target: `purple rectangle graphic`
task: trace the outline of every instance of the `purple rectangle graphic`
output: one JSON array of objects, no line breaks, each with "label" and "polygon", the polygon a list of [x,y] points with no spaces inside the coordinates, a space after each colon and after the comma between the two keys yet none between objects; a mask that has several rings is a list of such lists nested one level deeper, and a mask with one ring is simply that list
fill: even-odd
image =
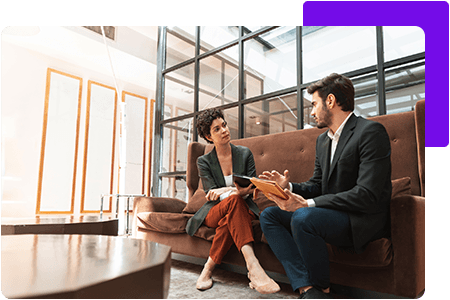
[{"label": "purple rectangle graphic", "polygon": [[306,1],[303,6],[303,26],[418,26],[425,32],[426,65],[426,78],[425,143],[425,147],[446,147],[449,143],[449,4],[445,1],[326,1]]}]

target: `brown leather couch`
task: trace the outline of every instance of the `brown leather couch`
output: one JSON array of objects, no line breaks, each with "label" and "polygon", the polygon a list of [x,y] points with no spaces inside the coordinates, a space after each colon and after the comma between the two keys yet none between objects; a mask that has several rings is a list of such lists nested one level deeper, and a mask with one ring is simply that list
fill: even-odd
[{"label": "brown leather couch", "polygon": [[[331,282],[336,284],[405,297],[415,298],[425,289],[425,105],[425,100],[417,102],[414,111],[374,117],[371,119],[384,124],[391,139],[392,152],[391,156],[392,166],[393,193],[391,203],[391,236],[371,242],[363,254],[350,253],[329,245]],[[168,198],[146,197],[136,198],[133,207],[134,212],[133,233],[135,237],[150,240],[171,246],[172,252],[207,259],[214,234],[214,230],[203,225],[193,238],[185,233],[186,222],[205,200],[196,165],[197,158],[211,150],[212,146],[194,142],[189,145],[187,173],[187,184],[190,198],[187,204],[180,200]],[[292,181],[301,182],[309,179],[313,173],[315,154],[315,142],[318,135],[324,131],[315,128],[235,140],[232,143],[249,147],[252,151],[255,159],[257,175],[266,170],[290,170]],[[270,249],[259,226],[259,221],[254,221],[255,252],[265,270],[285,274],[282,266]],[[234,246],[224,258],[223,263],[245,266],[245,260]],[[263,196],[259,196],[255,201],[262,210],[272,203]]]}]

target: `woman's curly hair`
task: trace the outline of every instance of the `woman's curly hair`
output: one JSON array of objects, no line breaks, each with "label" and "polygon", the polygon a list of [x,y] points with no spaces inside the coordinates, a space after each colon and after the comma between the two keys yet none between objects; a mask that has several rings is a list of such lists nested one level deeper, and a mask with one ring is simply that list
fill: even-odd
[{"label": "woman's curly hair", "polygon": [[210,135],[211,126],[214,120],[218,118],[223,118],[221,119],[225,120],[222,110],[215,108],[210,108],[200,113],[197,117],[197,125],[196,125],[198,133],[201,137],[207,141],[207,142],[212,144],[212,142],[207,139],[208,138],[205,137]]}]

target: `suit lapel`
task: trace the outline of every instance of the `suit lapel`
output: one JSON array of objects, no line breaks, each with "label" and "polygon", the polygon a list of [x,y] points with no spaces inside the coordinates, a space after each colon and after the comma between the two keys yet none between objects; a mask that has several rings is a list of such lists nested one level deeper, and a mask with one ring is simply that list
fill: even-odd
[{"label": "suit lapel", "polygon": [[241,156],[238,149],[235,145],[231,144],[232,154],[232,169],[233,174],[245,175],[242,173],[244,172],[243,167],[244,165],[242,155]]},{"label": "suit lapel", "polygon": [[215,148],[215,146],[211,152],[211,170],[213,170],[212,174],[213,174],[215,180],[219,185],[220,186],[225,186],[225,183],[224,178],[220,164],[218,160],[217,153]]},{"label": "suit lapel", "polygon": [[[326,188],[327,189],[328,185],[329,172],[330,168],[330,163],[331,145],[331,141],[327,134],[325,133],[324,143],[323,141],[322,147],[324,150],[324,155],[322,158],[322,164],[323,168],[322,173],[322,178],[324,179],[322,184],[322,188]],[[326,194],[327,190],[323,190],[323,193]]]},{"label": "suit lapel", "polygon": [[333,171],[342,153],[345,146],[353,134],[353,131],[356,125],[357,120],[358,118],[353,114],[349,119],[345,125],[341,134],[336,150],[334,154],[333,160],[331,164],[329,173],[328,174],[328,178],[329,178]]}]

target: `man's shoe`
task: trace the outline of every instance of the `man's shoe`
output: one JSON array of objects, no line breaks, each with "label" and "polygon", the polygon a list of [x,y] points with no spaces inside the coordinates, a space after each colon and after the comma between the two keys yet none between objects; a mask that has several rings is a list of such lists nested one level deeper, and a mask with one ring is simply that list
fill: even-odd
[{"label": "man's shoe", "polygon": [[331,295],[329,293],[325,293],[318,289],[314,287],[313,287],[304,292],[300,295],[300,299],[332,299]]}]

